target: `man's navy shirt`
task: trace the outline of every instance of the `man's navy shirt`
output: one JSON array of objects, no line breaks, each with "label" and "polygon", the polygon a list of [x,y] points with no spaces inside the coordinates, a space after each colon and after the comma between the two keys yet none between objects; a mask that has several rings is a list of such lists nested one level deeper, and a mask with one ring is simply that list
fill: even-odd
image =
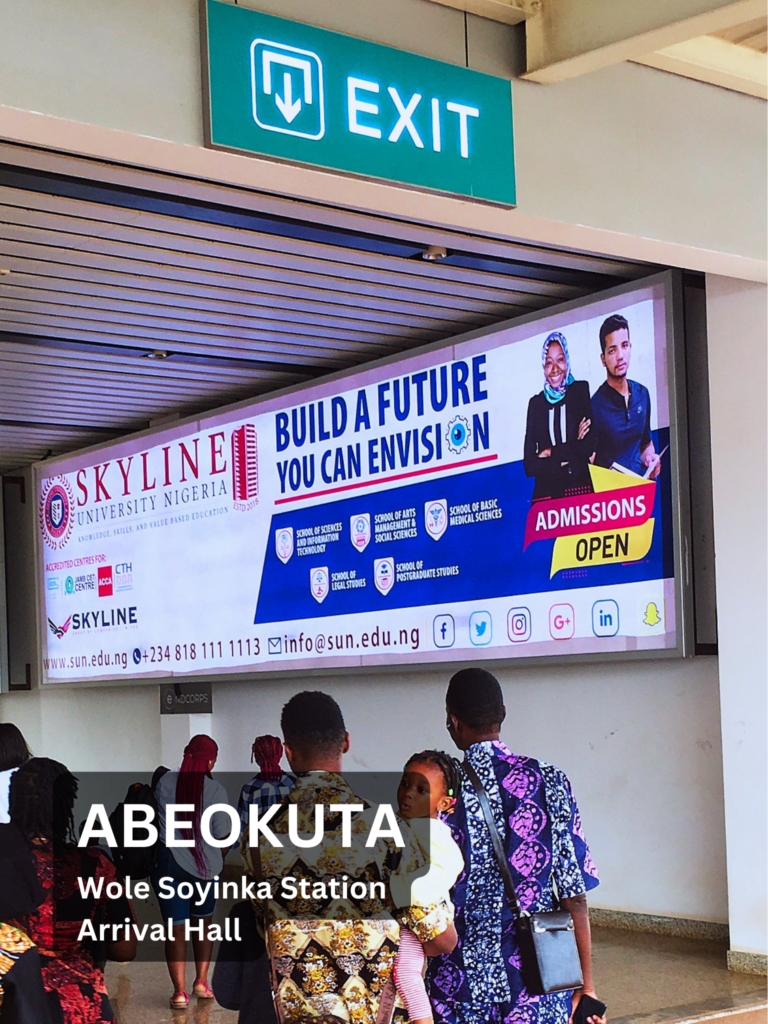
[{"label": "man's navy shirt", "polygon": [[641,452],[651,441],[650,428],[651,401],[648,389],[641,384],[628,379],[629,399],[626,403],[624,396],[605,381],[592,397],[593,426],[597,434],[597,449],[595,464],[609,469],[614,462],[640,475],[645,472],[641,459]]}]

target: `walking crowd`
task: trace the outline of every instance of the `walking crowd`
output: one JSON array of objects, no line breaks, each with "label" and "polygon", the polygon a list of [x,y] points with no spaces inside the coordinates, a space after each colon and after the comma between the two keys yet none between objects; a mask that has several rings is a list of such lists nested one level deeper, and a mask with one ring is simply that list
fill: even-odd
[{"label": "walking crowd", "polygon": [[[219,748],[210,736],[194,736],[177,771],[156,771],[151,792],[159,810],[159,838],[151,879],[164,921],[173,921],[164,945],[173,990],[170,1007],[183,1010],[194,996],[238,1011],[239,1024],[487,1024],[605,1024],[605,1006],[597,1000],[592,978],[590,925],[585,894],[599,883],[569,781],[553,765],[514,753],[499,739],[506,712],[498,680],[482,668],[466,668],[453,675],[446,692],[446,728],[463,762],[438,749],[415,752],[404,766],[395,799],[403,845],[391,839],[365,843],[379,808],[353,790],[342,769],[351,742],[339,704],[321,691],[298,692],[282,709],[282,738],[259,736],[251,753],[260,770],[242,789],[237,809],[241,823],[240,856],[245,876],[271,886],[229,910],[238,927],[221,944],[210,984],[213,943],[206,935],[215,908],[214,887],[195,901],[194,882],[220,878],[228,851],[205,841],[201,824],[208,809],[210,835],[221,841],[232,834],[231,818],[213,806],[227,803],[227,792],[213,776]],[[105,1024],[114,1020],[103,974],[106,960],[131,961],[137,954],[136,938],[102,942],[80,941],[83,921],[116,923],[135,920],[130,900],[93,887],[87,896],[76,879],[122,880],[120,861],[105,846],[78,847],[73,818],[78,782],[62,763],[31,755],[18,728],[0,723],[0,1024]],[[298,865],[295,846],[250,842],[251,806],[262,815],[274,808],[268,825],[276,836],[316,832],[315,808],[354,805],[354,810],[325,816],[323,843],[303,846]],[[342,899],[295,893],[280,882],[298,874],[316,884],[332,877],[381,883],[378,890],[349,884]],[[166,846],[164,808],[181,803],[193,809],[186,825],[192,846]],[[191,993],[186,992],[186,924],[194,919],[205,926],[191,937],[195,972]],[[280,767],[284,752],[291,770]]]}]

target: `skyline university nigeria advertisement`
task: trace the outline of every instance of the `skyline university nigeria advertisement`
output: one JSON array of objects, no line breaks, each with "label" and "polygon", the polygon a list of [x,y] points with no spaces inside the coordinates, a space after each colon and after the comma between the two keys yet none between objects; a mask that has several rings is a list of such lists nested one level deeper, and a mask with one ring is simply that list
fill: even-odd
[{"label": "skyline university nigeria advertisement", "polygon": [[670,414],[672,277],[662,274],[643,283],[478,332],[352,373],[36,467],[41,644],[45,682],[370,664],[680,650],[680,597],[675,578],[678,441]]}]

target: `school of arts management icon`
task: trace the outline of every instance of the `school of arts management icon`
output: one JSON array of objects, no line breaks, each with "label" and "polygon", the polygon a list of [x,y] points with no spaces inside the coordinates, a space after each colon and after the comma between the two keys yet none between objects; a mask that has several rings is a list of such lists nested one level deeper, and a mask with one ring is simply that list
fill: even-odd
[{"label": "school of arts management icon", "polygon": [[318,55],[312,52],[265,39],[256,39],[251,45],[251,75],[253,116],[257,125],[265,130],[312,140],[321,139],[325,133],[325,119],[322,63]]}]

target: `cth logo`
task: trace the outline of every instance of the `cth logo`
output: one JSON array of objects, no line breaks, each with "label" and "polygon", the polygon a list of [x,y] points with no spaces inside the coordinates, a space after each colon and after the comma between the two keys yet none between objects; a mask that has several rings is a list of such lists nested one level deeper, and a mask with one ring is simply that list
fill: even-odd
[{"label": "cth logo", "polygon": [[258,476],[258,447],[256,427],[252,424],[245,424],[233,431],[231,440],[232,454],[232,472],[234,507],[238,510],[246,511],[258,504],[259,481]]},{"label": "cth logo", "polygon": [[39,509],[39,520],[44,539],[51,549],[63,548],[69,539],[74,523],[73,513],[74,497],[68,480],[63,475],[44,482]]},{"label": "cth logo", "polygon": [[251,46],[251,69],[253,116],[257,125],[265,130],[313,140],[321,139],[325,132],[325,121],[322,62],[316,53],[263,39],[256,39]]}]

